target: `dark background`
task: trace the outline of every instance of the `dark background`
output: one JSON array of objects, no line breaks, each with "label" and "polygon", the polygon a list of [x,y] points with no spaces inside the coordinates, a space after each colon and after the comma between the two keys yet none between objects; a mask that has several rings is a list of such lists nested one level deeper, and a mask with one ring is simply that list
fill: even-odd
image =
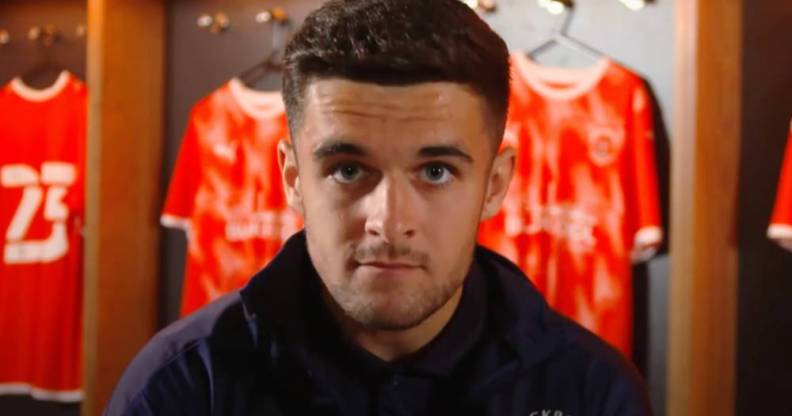
[{"label": "dark background", "polygon": [[742,138],[738,225],[739,237],[737,415],[783,414],[792,415],[792,256],[766,238],[766,232],[773,206],[792,112],[792,1],[758,1],[745,1],[744,32]]},{"label": "dark background", "polygon": [[[40,67],[42,63],[49,62],[56,66],[67,69],[84,81],[86,66],[86,45],[85,38],[76,36],[76,30],[78,25],[87,23],[86,19],[87,9],[85,0],[38,0],[34,1],[16,0],[0,0],[0,30],[4,29],[10,32],[11,42],[4,46],[0,45],[0,85],[4,85],[15,76],[26,75],[25,80],[35,87],[44,87],[54,80],[47,77],[34,77],[30,79],[27,75],[34,69]],[[45,47],[28,39],[28,30],[34,26],[41,26],[53,23],[61,32],[61,39],[51,47]]]}]

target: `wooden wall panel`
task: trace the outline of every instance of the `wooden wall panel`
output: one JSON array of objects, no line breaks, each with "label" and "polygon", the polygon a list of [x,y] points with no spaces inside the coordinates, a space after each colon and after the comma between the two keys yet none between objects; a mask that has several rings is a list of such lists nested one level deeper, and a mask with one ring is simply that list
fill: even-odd
[{"label": "wooden wall panel", "polygon": [[90,0],[88,6],[88,83],[90,87],[87,180],[87,203],[85,301],[85,378],[86,400],[83,407],[83,415],[99,415],[118,378],[128,363],[155,331],[157,310],[160,187],[163,128],[163,106],[164,4],[158,0]]},{"label": "wooden wall panel", "polygon": [[676,92],[672,173],[671,288],[670,305],[668,403],[667,414],[675,416],[716,414],[726,416],[734,414],[735,392],[736,297],[738,257],[736,227],[741,108],[742,18],[742,0],[692,0],[678,3]]}]

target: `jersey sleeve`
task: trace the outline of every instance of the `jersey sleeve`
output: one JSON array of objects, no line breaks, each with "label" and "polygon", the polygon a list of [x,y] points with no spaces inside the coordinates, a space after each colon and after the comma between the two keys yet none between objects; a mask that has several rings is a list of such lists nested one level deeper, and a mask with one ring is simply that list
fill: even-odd
[{"label": "jersey sleeve", "polygon": [[646,261],[654,255],[663,241],[663,232],[661,221],[655,153],[654,127],[649,95],[644,85],[639,83],[632,95],[628,120],[626,143],[626,178],[627,238],[632,244],[631,257],[634,262]]},{"label": "jersey sleeve", "polygon": [[792,124],[790,124],[790,131],[777,194],[775,206],[770,225],[768,229],[768,237],[792,252]]},{"label": "jersey sleeve", "polygon": [[161,218],[162,226],[173,228],[179,228],[189,232],[191,219],[194,207],[195,198],[198,188],[201,175],[201,167],[195,116],[194,113],[190,118],[182,142],[168,189],[165,203]]}]

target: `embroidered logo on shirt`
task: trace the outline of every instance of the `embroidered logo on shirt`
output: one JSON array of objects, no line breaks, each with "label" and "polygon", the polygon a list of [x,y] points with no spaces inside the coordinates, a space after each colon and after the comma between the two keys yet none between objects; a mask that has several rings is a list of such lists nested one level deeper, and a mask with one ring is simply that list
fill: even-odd
[{"label": "embroidered logo on shirt", "polygon": [[602,125],[594,125],[589,127],[588,137],[589,151],[589,156],[592,162],[599,166],[606,166],[614,162],[620,152],[624,142],[624,133],[618,129],[613,127]]},{"label": "embroidered logo on shirt", "polygon": [[541,410],[532,411],[532,412],[527,415],[529,416],[572,416],[562,411],[558,410],[543,409]]},{"label": "embroidered logo on shirt", "polygon": [[213,146],[212,150],[215,156],[230,163],[234,163],[236,159],[236,146],[229,144],[221,143],[217,143]]}]

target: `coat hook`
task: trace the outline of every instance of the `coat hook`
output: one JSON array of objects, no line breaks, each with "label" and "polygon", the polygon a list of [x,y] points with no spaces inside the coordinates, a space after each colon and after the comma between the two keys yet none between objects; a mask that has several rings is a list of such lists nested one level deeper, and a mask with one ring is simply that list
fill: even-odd
[{"label": "coat hook", "polygon": [[60,39],[60,33],[55,25],[49,24],[43,26],[34,26],[29,29],[28,34],[28,38],[33,41],[36,41],[40,43],[45,46],[50,46],[56,42]]},{"label": "coat hook", "polygon": [[643,9],[649,2],[650,4],[652,0],[620,0],[620,1],[624,6],[633,11],[639,11]]},{"label": "coat hook", "polygon": [[487,13],[487,14],[495,12],[497,9],[497,5],[495,0],[462,0],[466,5],[480,13]]},{"label": "coat hook", "polygon": [[217,12],[212,15],[205,13],[200,16],[197,20],[198,27],[205,29],[209,29],[210,33],[217,34],[224,32],[230,28],[231,23],[229,17],[223,12]]},{"label": "coat hook", "polygon": [[273,22],[281,24],[287,24],[289,21],[289,17],[285,10],[281,8],[277,7],[276,8],[264,10],[258,13],[255,18],[256,22],[261,23],[266,23]]},{"label": "coat hook", "polygon": [[6,44],[10,43],[10,34],[7,30],[3,29],[0,29],[0,46],[8,45]]},{"label": "coat hook", "polygon": [[570,9],[574,8],[574,4],[572,0],[538,0],[539,6],[547,10],[551,14],[555,15],[559,15]]}]

